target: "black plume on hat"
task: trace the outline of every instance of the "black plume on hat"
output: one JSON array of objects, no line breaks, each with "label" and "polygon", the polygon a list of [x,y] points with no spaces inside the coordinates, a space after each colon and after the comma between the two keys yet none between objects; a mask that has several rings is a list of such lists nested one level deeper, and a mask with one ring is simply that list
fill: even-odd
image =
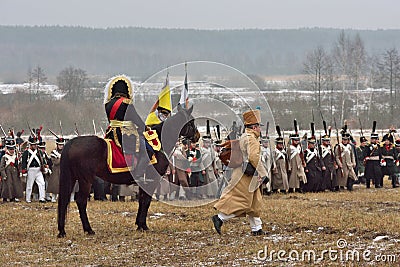
[{"label": "black plume on hat", "polygon": [[217,124],[216,127],[217,135],[217,139],[220,140],[221,140],[220,127],[221,126]]},{"label": "black plume on hat", "polygon": [[327,130],[327,126],[326,121],[323,121],[323,125],[325,134],[326,136],[328,134]]},{"label": "black plume on hat", "polygon": [[206,135],[211,137],[210,122],[209,120],[206,120]]},{"label": "black plume on hat", "polygon": [[314,137],[315,139],[315,126],[313,122],[311,122],[311,137]]},{"label": "black plume on hat", "polygon": [[281,138],[281,130],[279,125],[276,125],[276,130],[279,138],[280,136]]}]

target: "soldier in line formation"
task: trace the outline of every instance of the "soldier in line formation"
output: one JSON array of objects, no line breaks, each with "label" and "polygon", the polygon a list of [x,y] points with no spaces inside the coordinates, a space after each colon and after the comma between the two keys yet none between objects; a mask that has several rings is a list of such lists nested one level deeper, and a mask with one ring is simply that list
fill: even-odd
[{"label": "soldier in line formation", "polygon": [[4,138],[5,147],[0,162],[0,173],[1,177],[0,188],[0,196],[4,202],[18,202],[23,198],[25,190],[25,201],[30,204],[33,200],[37,199],[41,204],[49,201],[56,202],[56,197],[58,193],[59,175],[59,162],[63,146],[66,140],[62,138],[56,138],[56,149],[52,151],[51,157],[46,153],[46,144],[40,135],[41,129],[33,130],[32,130],[27,142],[21,138],[23,131],[17,133],[16,139],[12,130],[10,130],[9,135]]},{"label": "soldier in line formation", "polygon": [[278,136],[275,140],[275,148],[272,153],[271,180],[272,192],[308,192],[339,191],[346,188],[349,192],[353,190],[353,184],[360,180],[362,183],[365,177],[366,188],[370,188],[372,182],[375,188],[383,188],[383,175],[388,175],[394,189],[399,186],[399,181],[400,139],[394,141],[394,129],[382,137],[382,144],[379,143],[379,137],[376,131],[376,122],[374,122],[370,141],[369,145],[365,136],[360,136],[360,146],[356,148],[353,143],[354,139],[349,132],[346,125],[342,128],[340,141],[333,149],[331,146],[331,129],[328,130],[324,121],[324,128],[325,132],[318,142],[315,135],[314,125],[311,123],[311,136],[307,140],[307,145],[305,150],[301,147],[297,127],[297,123],[295,120],[295,133],[290,135],[288,147],[286,148],[278,125],[277,130]]}]

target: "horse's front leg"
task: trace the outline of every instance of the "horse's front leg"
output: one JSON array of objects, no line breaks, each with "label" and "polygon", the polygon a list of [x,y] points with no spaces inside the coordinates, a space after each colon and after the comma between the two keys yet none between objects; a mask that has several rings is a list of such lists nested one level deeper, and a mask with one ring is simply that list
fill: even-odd
[{"label": "horse's front leg", "polygon": [[157,172],[156,174],[153,173],[154,176],[149,176],[152,177],[156,177],[153,182],[148,184],[144,185],[144,190],[141,186],[139,189],[139,205],[138,212],[136,220],[136,223],[138,226],[137,230],[149,230],[149,229],[146,222],[147,220],[148,211],[152,200],[152,196],[160,182],[160,177]]},{"label": "horse's front leg", "polygon": [[95,233],[92,229],[89,222],[86,209],[87,207],[87,203],[88,197],[90,192],[91,184],[83,181],[81,182],[80,180],[79,185],[79,192],[77,192],[76,201],[81,219],[84,232],[86,232],[90,235],[94,235]]},{"label": "horse's front leg", "polygon": [[[139,191],[139,204],[138,211],[136,219],[137,230],[140,231],[145,231],[149,230],[149,229],[146,222],[147,213],[151,200],[151,196],[144,191],[140,186]],[[149,203],[148,205],[146,204]]]}]

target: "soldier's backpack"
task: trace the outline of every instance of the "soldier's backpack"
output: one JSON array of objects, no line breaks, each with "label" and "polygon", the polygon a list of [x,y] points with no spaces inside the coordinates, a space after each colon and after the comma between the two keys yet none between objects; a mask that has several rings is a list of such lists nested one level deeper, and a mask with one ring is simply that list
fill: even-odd
[{"label": "soldier's backpack", "polygon": [[222,147],[220,153],[219,152],[219,157],[224,165],[229,167],[232,168],[236,168],[242,165],[243,161],[243,155],[241,150],[240,147],[239,139],[235,139],[233,140],[229,140],[222,144],[221,147]]}]

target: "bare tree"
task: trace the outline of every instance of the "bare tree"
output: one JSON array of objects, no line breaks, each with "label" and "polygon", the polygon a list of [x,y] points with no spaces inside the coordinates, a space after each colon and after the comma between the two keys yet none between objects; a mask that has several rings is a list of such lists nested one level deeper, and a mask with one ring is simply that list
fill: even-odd
[{"label": "bare tree", "polygon": [[321,110],[321,91],[326,79],[325,74],[326,76],[327,62],[327,55],[324,48],[321,46],[319,46],[311,52],[307,54],[306,60],[303,65],[304,67],[304,73],[308,75],[310,78],[314,92],[317,94],[316,100],[318,109]]},{"label": "bare tree", "polygon": [[344,121],[345,109],[344,111],[345,105],[345,99],[346,101],[345,94],[346,86],[348,82],[349,65],[350,45],[350,40],[345,34],[344,30],[342,30],[335,45],[333,52],[333,56],[337,67],[341,77],[340,77],[342,85],[342,93],[341,114],[340,121],[342,122]]},{"label": "bare tree", "polygon": [[38,65],[32,70],[32,75],[33,79],[36,83],[36,88],[39,89],[40,85],[41,84],[45,83],[47,80],[47,78],[44,72],[44,69]]},{"label": "bare tree", "polygon": [[[351,78],[354,82],[354,86],[358,96],[358,94],[359,87],[361,76],[362,78],[366,67],[366,53],[363,40],[361,38],[358,33],[354,39],[355,40],[350,41],[349,67],[350,75]],[[359,117],[359,112],[358,103],[359,99],[357,96],[356,101],[357,111],[357,117]]]},{"label": "bare tree", "polygon": [[[381,79],[384,85],[389,87],[390,91],[390,115],[391,121],[393,121],[394,115],[394,104],[397,100],[397,95],[396,84],[399,80],[400,76],[400,57],[397,48],[392,48],[385,51],[381,59],[381,60],[378,64],[379,71]],[[395,94],[393,98],[393,92],[395,89]]]},{"label": "bare tree", "polygon": [[326,87],[330,92],[329,97],[330,95],[329,102],[330,122],[331,126],[333,123],[333,117],[334,97],[334,90],[338,81],[338,77],[335,72],[334,60],[331,56],[327,56],[326,59]]},{"label": "bare tree", "polygon": [[[368,75],[367,73],[368,78],[367,85],[368,87],[373,88],[378,84],[379,84],[379,78],[380,74],[379,73],[379,69],[378,64],[379,66],[379,56],[377,55],[373,55],[369,57],[368,56],[367,63],[367,69]],[[368,103],[367,120],[370,121],[371,110],[372,102],[373,90],[371,90]]]},{"label": "bare tree", "polygon": [[66,98],[73,103],[77,103],[79,100],[88,81],[87,73],[84,70],[70,66],[62,70],[57,77],[57,82],[59,89],[66,93]]},{"label": "bare tree", "polygon": [[29,68],[27,74],[27,82],[29,85],[29,89],[33,88],[32,87],[32,83],[34,82],[34,78],[33,73],[31,68]]},{"label": "bare tree", "polygon": [[31,103],[32,101],[32,94],[31,89],[32,91],[32,85],[34,81],[34,77],[33,72],[31,68],[29,68],[27,74],[27,82],[29,85],[29,99]]}]

